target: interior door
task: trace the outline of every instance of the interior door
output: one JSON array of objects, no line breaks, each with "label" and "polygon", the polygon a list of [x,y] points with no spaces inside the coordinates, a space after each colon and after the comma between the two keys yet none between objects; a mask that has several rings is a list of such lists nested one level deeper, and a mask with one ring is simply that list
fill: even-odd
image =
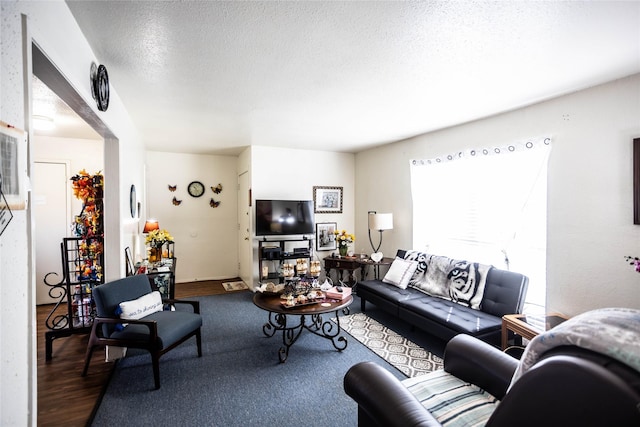
[{"label": "interior door", "polygon": [[63,238],[68,236],[70,225],[70,199],[67,173],[69,165],[62,162],[34,162],[33,185],[33,197],[35,214],[36,266],[36,304],[48,304],[57,301],[49,296],[50,287],[44,283],[44,276],[51,272],[57,272],[57,276],[50,276],[49,282],[57,283],[62,280],[62,265],[60,247]]},{"label": "interior door", "polygon": [[250,191],[249,174],[247,170],[238,176],[238,210],[238,237],[239,241],[238,245],[239,275],[242,280],[253,290],[254,286],[253,281],[253,259],[252,254],[253,248],[251,236],[251,208]]}]

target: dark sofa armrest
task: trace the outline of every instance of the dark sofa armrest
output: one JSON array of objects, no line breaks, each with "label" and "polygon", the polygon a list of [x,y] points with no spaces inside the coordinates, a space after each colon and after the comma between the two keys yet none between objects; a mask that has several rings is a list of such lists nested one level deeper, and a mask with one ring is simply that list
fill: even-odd
[{"label": "dark sofa armrest", "polygon": [[506,393],[518,364],[518,360],[506,354],[489,344],[471,336],[460,333],[450,340],[445,349],[444,368],[447,372],[466,382],[474,384],[485,390],[498,399],[502,399]]},{"label": "dark sofa armrest", "polygon": [[420,426],[431,427],[440,425],[407,388],[387,370],[372,362],[362,362],[351,367],[344,377],[344,389],[347,394],[358,403],[359,425],[402,426]]}]

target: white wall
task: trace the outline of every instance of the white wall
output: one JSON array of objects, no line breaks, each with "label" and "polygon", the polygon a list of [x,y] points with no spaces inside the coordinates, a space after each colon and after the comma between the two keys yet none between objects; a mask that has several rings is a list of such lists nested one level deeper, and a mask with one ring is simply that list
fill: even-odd
[{"label": "white wall", "polygon": [[[315,214],[315,222],[336,222],[338,228],[345,229],[349,232],[354,232],[355,193],[354,174],[355,156],[350,153],[343,153],[320,151],[299,150],[260,146],[251,146],[252,198],[259,199],[313,200],[313,186],[338,186],[343,187],[343,212],[339,214]],[[257,239],[254,239],[254,276],[253,281],[258,282],[258,274]],[[354,249],[359,250],[362,239],[366,239],[365,235],[357,235]],[[321,259],[329,255],[328,250],[315,253],[317,259]],[[255,228],[252,233],[255,237]]]},{"label": "white wall", "polygon": [[[390,254],[401,248],[412,248],[412,206],[410,188],[409,159],[427,158],[461,149],[525,140],[531,137],[552,135],[553,147],[549,164],[548,185],[547,309],[573,315],[598,307],[617,306],[640,308],[640,276],[624,260],[625,255],[640,256],[640,227],[633,224],[632,161],[632,139],[640,137],[640,74],[624,79],[507,113],[362,152],[356,155],[356,213],[363,218],[368,209],[394,213],[394,230],[384,232],[383,252]],[[366,222],[356,220],[356,232],[360,235],[366,232]]]},{"label": "white wall", "polygon": [[[60,138],[45,136],[35,136],[31,147],[33,155],[34,161],[54,161],[69,162],[70,168],[69,173],[73,176],[84,168],[90,175],[104,170],[103,140],[78,139]],[[71,201],[69,225],[71,224],[75,216],[81,212],[82,206],[82,201],[72,196]],[[71,188],[71,182],[69,182],[69,188]],[[54,255],[59,258],[59,254]]]},{"label": "white wall", "polygon": [[[159,221],[160,228],[168,230],[174,238],[177,261],[176,270],[176,282],[234,278],[238,275],[237,216],[237,157],[226,156],[184,154],[148,151],[147,156],[147,185],[148,201],[146,212],[147,216],[142,218],[141,229],[146,218],[153,217]],[[204,195],[198,198],[191,197],[187,191],[188,184],[196,180],[202,182],[206,189]],[[210,189],[220,183],[223,187],[222,193],[216,194]],[[216,208],[211,208],[210,203],[211,198],[222,203]],[[175,192],[169,192],[168,185],[178,185]],[[174,196],[182,202],[176,206],[172,201]]]},{"label": "white wall", "polygon": [[[0,68],[0,120],[29,131],[29,124],[25,113],[30,105],[28,88],[31,80],[31,41],[35,42],[118,139],[119,146],[115,178],[110,182],[109,197],[118,203],[119,217],[109,219],[108,227],[119,234],[112,239],[123,247],[113,249],[123,255],[109,261],[116,267],[106,272],[107,278],[120,277],[124,270],[124,246],[131,237],[136,221],[123,219],[128,211],[128,188],[133,183],[142,189],[143,171],[139,166],[144,163],[144,147],[117,93],[117,80],[111,83],[109,111],[99,112],[91,96],[88,77],[91,62],[101,63],[93,53],[64,2],[27,2],[1,1],[0,5],[1,37]],[[37,425],[37,385],[35,302],[35,278],[32,222],[33,214],[30,204],[26,210],[14,212],[14,218],[0,238],[0,425],[7,426]],[[27,164],[28,169],[21,178],[26,178],[31,165]]]}]

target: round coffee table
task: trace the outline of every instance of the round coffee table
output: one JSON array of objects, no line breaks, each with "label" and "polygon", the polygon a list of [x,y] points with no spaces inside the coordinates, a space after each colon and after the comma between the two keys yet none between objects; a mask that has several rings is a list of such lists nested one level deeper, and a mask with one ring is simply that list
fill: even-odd
[{"label": "round coffee table", "polygon": [[[268,322],[263,325],[263,333],[268,337],[273,337],[277,331],[282,331],[282,339],[283,345],[278,352],[280,362],[284,363],[288,357],[289,349],[296,341],[304,328],[316,335],[330,340],[336,350],[341,351],[347,347],[347,340],[343,336],[339,336],[341,331],[339,319],[340,312],[345,315],[350,314],[349,306],[354,298],[350,295],[342,300],[329,299],[311,304],[291,307],[285,307],[279,295],[268,295],[261,293],[255,293],[253,299],[254,305],[268,312]],[[329,320],[324,321],[321,314],[335,313],[336,323]],[[294,316],[298,317],[297,321],[289,323]]]}]

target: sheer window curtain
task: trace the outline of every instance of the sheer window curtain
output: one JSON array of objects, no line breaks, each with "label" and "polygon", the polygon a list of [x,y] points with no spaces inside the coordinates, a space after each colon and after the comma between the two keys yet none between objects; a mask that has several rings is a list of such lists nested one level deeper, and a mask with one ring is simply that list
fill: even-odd
[{"label": "sheer window curtain", "polygon": [[547,161],[551,146],[551,138],[542,139],[496,147],[467,150],[442,156],[437,158],[411,161],[411,178],[413,205],[413,247],[428,253],[481,262],[527,275],[530,279],[527,303],[544,307],[546,282],[546,215]]}]

